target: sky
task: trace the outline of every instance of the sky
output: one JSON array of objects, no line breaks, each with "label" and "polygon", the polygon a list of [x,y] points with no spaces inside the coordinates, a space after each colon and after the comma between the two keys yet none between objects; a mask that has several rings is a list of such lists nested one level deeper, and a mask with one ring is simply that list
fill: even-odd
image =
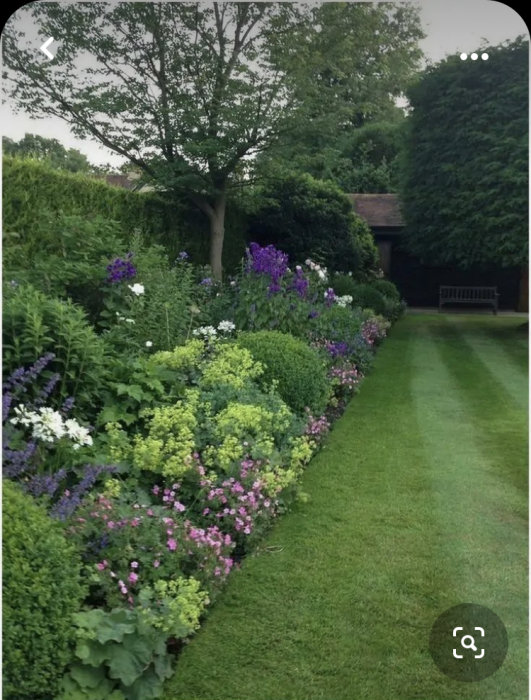
[{"label": "sky", "polygon": [[[429,62],[437,62],[450,54],[470,53],[484,43],[495,45],[507,39],[512,39],[521,34],[529,34],[524,21],[517,12],[506,4],[492,0],[421,0],[412,3],[420,7],[420,15],[426,38],[419,43]],[[0,122],[2,126],[2,134],[18,141],[27,132],[58,139],[64,146],[75,148],[86,154],[91,163],[119,165],[123,159],[95,142],[79,139],[71,135],[67,124],[60,119],[49,117],[37,120],[31,119],[23,113],[14,114],[7,103],[0,108]],[[36,51],[39,47],[41,42],[37,42]]]}]

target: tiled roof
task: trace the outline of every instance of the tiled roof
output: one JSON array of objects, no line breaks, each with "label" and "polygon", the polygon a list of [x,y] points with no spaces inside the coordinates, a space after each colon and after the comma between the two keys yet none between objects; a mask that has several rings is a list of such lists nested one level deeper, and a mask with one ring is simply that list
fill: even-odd
[{"label": "tiled roof", "polygon": [[394,194],[349,194],[354,210],[362,217],[366,220],[370,227],[374,228],[383,227],[403,227],[404,223],[399,204],[398,196]]}]

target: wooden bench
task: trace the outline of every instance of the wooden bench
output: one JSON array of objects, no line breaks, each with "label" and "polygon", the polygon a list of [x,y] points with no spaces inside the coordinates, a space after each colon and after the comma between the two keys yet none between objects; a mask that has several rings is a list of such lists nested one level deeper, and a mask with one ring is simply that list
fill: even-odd
[{"label": "wooden bench", "polygon": [[497,287],[452,286],[440,286],[439,291],[439,313],[443,305],[449,303],[484,304],[492,306],[494,314],[497,314],[499,294],[497,292]]}]

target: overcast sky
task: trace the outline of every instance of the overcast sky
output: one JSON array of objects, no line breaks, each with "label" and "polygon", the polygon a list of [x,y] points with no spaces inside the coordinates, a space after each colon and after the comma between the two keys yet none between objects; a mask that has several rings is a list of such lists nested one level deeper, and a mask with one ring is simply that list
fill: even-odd
[{"label": "overcast sky", "polygon": [[[429,62],[437,62],[449,54],[469,53],[484,43],[495,45],[507,39],[512,39],[521,34],[528,34],[528,30],[522,18],[511,8],[503,3],[490,0],[421,0],[412,4],[420,6],[421,19],[426,37],[420,44]],[[71,135],[67,124],[58,118],[47,117],[41,120],[33,120],[21,113],[14,115],[7,104],[1,108],[2,134],[18,141],[27,132],[55,138],[68,147],[74,147],[86,154],[91,162],[99,164],[110,163],[119,164],[124,160],[93,141],[81,141]]]}]

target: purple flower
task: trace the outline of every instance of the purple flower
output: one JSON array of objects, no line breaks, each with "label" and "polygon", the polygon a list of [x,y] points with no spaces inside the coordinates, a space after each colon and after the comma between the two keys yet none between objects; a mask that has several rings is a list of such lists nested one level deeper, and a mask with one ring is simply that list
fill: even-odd
[{"label": "purple flower", "polygon": [[72,492],[68,490],[64,492],[63,496],[54,506],[51,511],[51,515],[61,520],[65,520],[70,517],[80,504],[82,499],[85,494],[92,486],[100,474],[104,472],[113,472],[116,467],[108,465],[96,465],[86,464],[82,480],[73,488]]},{"label": "purple flower", "polygon": [[291,288],[294,289],[301,298],[305,298],[308,290],[309,284],[309,280],[305,276],[303,271],[301,267],[297,266],[294,278],[292,283]]},{"label": "purple flower", "polygon": [[326,306],[329,307],[332,305],[336,297],[335,293],[333,289],[334,288],[328,288],[326,292],[324,294]]},{"label": "purple flower", "polygon": [[288,265],[288,255],[277,249],[272,245],[262,247],[254,242],[250,244],[247,254],[247,272],[253,272],[260,275],[268,275],[271,279],[272,285],[278,285],[279,280],[284,276],[287,271]]},{"label": "purple flower", "polygon": [[189,258],[189,256],[187,252],[185,251],[181,251],[178,256],[178,260],[188,260]]},{"label": "purple flower", "polygon": [[108,274],[107,279],[107,283],[115,284],[125,280],[130,279],[136,276],[137,271],[133,264],[130,261],[134,253],[129,252],[125,259],[119,258],[115,258],[106,268]]},{"label": "purple flower", "polygon": [[200,285],[205,286],[212,286],[213,283],[212,278],[208,277],[205,277],[200,283]]}]

